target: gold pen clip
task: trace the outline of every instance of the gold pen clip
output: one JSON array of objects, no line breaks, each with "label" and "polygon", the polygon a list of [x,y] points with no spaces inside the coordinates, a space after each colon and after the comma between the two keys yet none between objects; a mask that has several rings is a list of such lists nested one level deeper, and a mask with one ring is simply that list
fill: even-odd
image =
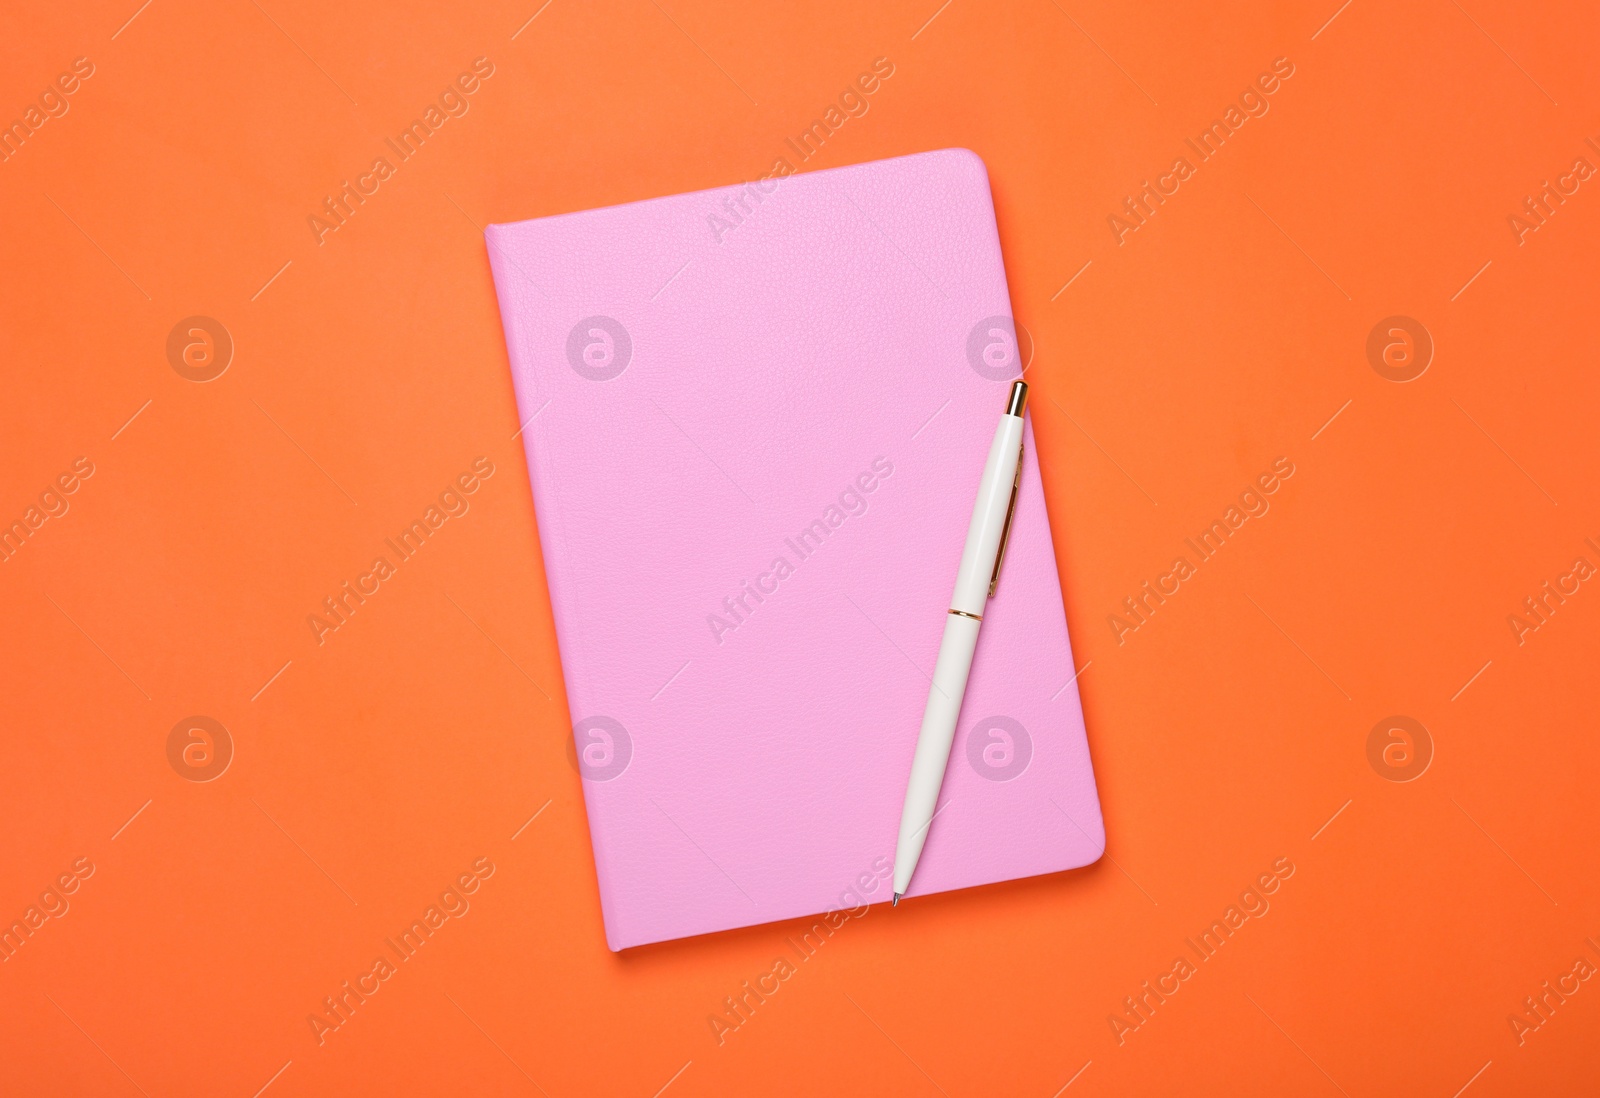
[{"label": "gold pen clip", "polygon": [[1020,442],[1017,467],[1007,512],[997,552],[995,565],[988,591],[988,598],[994,597],[997,587],[999,575],[1004,558],[1017,502],[1023,463],[1023,448]]}]

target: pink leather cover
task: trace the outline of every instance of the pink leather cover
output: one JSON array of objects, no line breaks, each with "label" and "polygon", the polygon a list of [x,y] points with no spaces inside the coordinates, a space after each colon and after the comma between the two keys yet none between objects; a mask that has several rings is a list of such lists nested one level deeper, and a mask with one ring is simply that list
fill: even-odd
[{"label": "pink leather cover", "polygon": [[[1018,359],[986,170],[973,152],[949,150],[488,228],[488,243],[510,356],[595,855],[607,940],[614,949],[886,900],[904,788],[980,471]],[[1079,867],[1100,857],[1105,842],[1030,427],[1019,501],[998,594],[990,601],[935,822],[911,890],[913,896]]]}]

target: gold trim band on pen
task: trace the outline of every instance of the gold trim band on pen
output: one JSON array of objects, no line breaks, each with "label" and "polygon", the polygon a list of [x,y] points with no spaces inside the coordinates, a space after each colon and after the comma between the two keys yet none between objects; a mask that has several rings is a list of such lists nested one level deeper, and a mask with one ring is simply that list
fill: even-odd
[{"label": "gold trim band on pen", "polygon": [[955,609],[949,609],[948,614],[957,615],[969,618],[976,621],[982,621],[982,616]]},{"label": "gold trim band on pen", "polygon": [[1017,417],[1022,417],[1028,396],[1028,386],[1026,382],[1018,380],[1013,383],[1008,399],[1007,409],[1005,414]]}]

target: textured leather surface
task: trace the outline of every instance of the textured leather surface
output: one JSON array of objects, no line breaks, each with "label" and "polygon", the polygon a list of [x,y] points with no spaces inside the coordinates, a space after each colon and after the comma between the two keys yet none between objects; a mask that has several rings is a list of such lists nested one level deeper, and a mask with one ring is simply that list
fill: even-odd
[{"label": "textured leather surface", "polygon": [[[983,320],[1012,313],[984,165],[972,152],[947,150],[787,178],[758,200],[752,187],[709,191],[488,228],[572,721],[609,717],[626,732],[586,734],[585,794],[609,943],[612,949],[813,913],[888,896],[887,879],[909,764],[980,470],[1009,385],[995,376],[1006,348],[973,357],[970,338]],[[936,821],[911,891],[924,894],[1065,869],[1095,861],[1105,844],[1076,685],[1069,640],[1030,426],[1017,513],[998,592],[989,606]],[[826,529],[797,548],[796,537],[816,520]]]}]

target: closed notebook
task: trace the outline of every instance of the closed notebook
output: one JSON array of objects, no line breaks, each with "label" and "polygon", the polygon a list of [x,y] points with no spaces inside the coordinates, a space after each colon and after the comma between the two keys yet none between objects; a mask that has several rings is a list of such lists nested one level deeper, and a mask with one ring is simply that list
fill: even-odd
[{"label": "closed notebook", "polygon": [[[985,167],[974,153],[948,150],[488,228],[486,235],[508,348],[593,848],[607,942],[614,949],[885,901],[909,767],[984,457],[1020,359]],[[996,595],[989,603],[940,803],[910,896],[1065,870],[1097,860],[1104,836],[1030,424],[1014,523]]]}]

